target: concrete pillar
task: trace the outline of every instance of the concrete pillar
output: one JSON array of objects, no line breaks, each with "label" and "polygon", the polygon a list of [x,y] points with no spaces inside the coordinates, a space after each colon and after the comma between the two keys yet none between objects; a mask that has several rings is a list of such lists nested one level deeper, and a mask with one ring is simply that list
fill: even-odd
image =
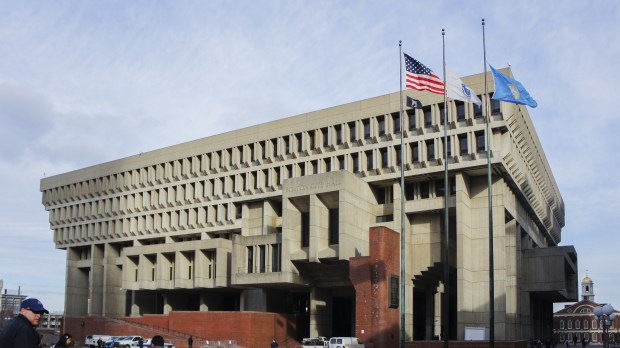
[{"label": "concrete pillar", "polygon": [[313,288],[310,294],[310,336],[314,337],[320,336],[331,337],[331,305],[332,307],[331,294],[327,291],[320,288]]}]

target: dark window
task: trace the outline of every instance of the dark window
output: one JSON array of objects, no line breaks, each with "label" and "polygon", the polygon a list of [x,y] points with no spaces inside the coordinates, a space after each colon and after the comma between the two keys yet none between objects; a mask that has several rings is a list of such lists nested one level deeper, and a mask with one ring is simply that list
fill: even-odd
[{"label": "dark window", "polygon": [[324,159],[324,160],[326,171],[326,172],[330,172],[332,170],[331,167],[331,158],[328,158]]},{"label": "dark window", "polygon": [[397,166],[400,166],[402,162],[401,159],[402,154],[401,153],[401,149],[400,145],[398,145],[393,148],[395,148],[396,156],[396,160]]},{"label": "dark window", "polygon": [[427,127],[427,128],[432,126],[432,113],[430,105],[425,107],[423,107],[424,121],[424,126]]},{"label": "dark window", "polygon": [[459,145],[460,155],[465,155],[468,153],[467,140],[467,134],[459,134],[458,137]]},{"label": "dark window", "polygon": [[390,215],[385,215],[377,216],[375,220],[376,220],[376,223],[390,222],[393,221],[393,214],[388,214]]},{"label": "dark window", "polygon": [[260,245],[259,248],[259,272],[261,273],[265,273],[266,269],[266,250],[265,245]]},{"label": "dark window", "polygon": [[344,156],[338,156],[337,158],[339,166],[340,171],[345,169],[345,160]]},{"label": "dark window", "polygon": [[485,139],[484,132],[482,131],[475,133],[476,141],[476,149],[478,153],[485,152]]},{"label": "dark window", "polygon": [[[447,152],[447,157],[450,157],[451,155],[451,136],[448,136],[447,139],[447,146],[444,146],[444,153],[442,155],[446,154],[445,153],[446,150]],[[444,138],[442,138],[442,145],[444,142]]]},{"label": "dark window", "polygon": [[450,191],[450,195],[452,196],[456,194],[456,182],[454,177],[450,178],[449,179]]},{"label": "dark window", "polygon": [[415,114],[415,109],[411,110],[409,110],[407,111],[409,123],[409,130],[412,131],[416,129]]},{"label": "dark window", "polygon": [[308,132],[309,137],[310,147],[308,148],[312,149],[310,150],[315,149],[315,131],[313,130]]},{"label": "dark window", "polygon": [[328,225],[329,243],[331,245],[335,244],[339,244],[339,208],[329,209],[329,221]]},{"label": "dark window", "polygon": [[[481,118],[483,114],[483,111],[482,104],[479,105],[475,104],[473,105],[474,111],[474,117],[477,118]],[[478,97],[482,99],[481,96],[478,96]]]},{"label": "dark window", "polygon": [[262,142],[259,142],[260,147],[259,149],[259,153],[257,158],[262,158],[262,159],[266,158],[266,142],[264,141],[260,141]]},{"label": "dark window", "polygon": [[353,142],[356,138],[356,124],[355,122],[352,122],[348,123],[348,124],[350,136],[350,141]]},{"label": "dark window", "polygon": [[421,182],[420,185],[420,197],[423,198],[429,198],[429,183],[427,182]]},{"label": "dark window", "polygon": [[365,152],[367,160],[367,170],[369,170],[373,169],[373,152],[372,150],[370,151]]},{"label": "dark window", "polygon": [[[500,108],[500,101],[498,100],[491,99],[491,114],[499,114],[501,109]],[[490,94],[490,98],[492,98],[493,94]]]},{"label": "dark window", "polygon": [[312,173],[314,174],[318,174],[319,168],[317,160],[313,160],[315,161],[311,161]]},{"label": "dark window", "polygon": [[435,193],[437,197],[443,197],[445,193],[445,184],[444,179],[440,179],[442,180],[436,180],[435,183]]},{"label": "dark window", "polygon": [[366,119],[367,120],[363,120],[364,136],[365,140],[366,139],[370,138],[370,120]]},{"label": "dark window", "polygon": [[323,141],[323,147],[328,147],[329,145],[329,139],[328,132],[328,128],[322,128],[321,131],[321,133]]},{"label": "dark window", "polygon": [[247,249],[247,272],[249,273],[253,273],[253,246],[248,246]]},{"label": "dark window", "polygon": [[445,114],[444,103],[439,103],[438,106],[440,114],[440,124],[443,125],[444,123],[445,117],[444,119]]},{"label": "dark window", "polygon": [[392,114],[393,126],[393,133],[400,133],[401,129],[401,122],[400,113],[394,113]]},{"label": "dark window", "polygon": [[385,117],[379,117],[377,118],[379,130],[379,136],[382,136],[386,134],[385,123]]},{"label": "dark window", "polygon": [[285,154],[289,154],[291,152],[290,145],[289,137],[287,136],[283,138],[284,146],[284,148]]},{"label": "dark window", "polygon": [[359,157],[357,153],[353,154],[351,156],[353,164],[353,172],[355,173],[359,171]]},{"label": "dark window", "polygon": [[302,150],[302,138],[300,134],[295,134],[295,141],[297,145],[297,152],[301,152]]},{"label": "dark window", "polygon": [[387,168],[388,166],[388,152],[387,148],[384,148],[380,150],[381,160],[382,168]]},{"label": "dark window", "polygon": [[310,224],[309,213],[307,212],[302,212],[301,215],[301,232],[302,236],[301,237],[302,247],[308,247],[309,245],[310,231]]},{"label": "dark window", "polygon": [[390,294],[389,307],[392,308],[398,308],[399,304],[399,298],[400,290],[399,281],[399,277],[395,275],[391,275],[390,278]]},{"label": "dark window", "polygon": [[239,163],[245,163],[244,156],[243,146],[239,146],[238,148],[239,158]]},{"label": "dark window", "polygon": [[281,245],[279,244],[272,244],[272,272],[277,272],[281,271]]},{"label": "dark window", "polygon": [[405,199],[408,200],[413,200],[414,198],[414,189],[415,185],[412,183],[405,183]]},{"label": "dark window", "polygon": [[378,205],[379,204],[385,204],[386,202],[386,191],[385,187],[378,187],[374,190],[376,197]]},{"label": "dark window", "polygon": [[435,155],[435,149],[434,140],[431,139],[426,141],[427,155],[427,160],[433,160],[436,158]]},{"label": "dark window", "polygon": [[412,157],[413,164],[419,162],[419,146],[418,142],[413,142],[415,143],[411,143]]},{"label": "dark window", "polygon": [[334,129],[336,137],[336,144],[338,145],[342,144],[342,129],[341,125],[337,125],[333,127],[335,128]]},{"label": "dark window", "polygon": [[456,111],[457,117],[457,121],[461,121],[465,120],[465,103],[461,101],[455,101]]}]

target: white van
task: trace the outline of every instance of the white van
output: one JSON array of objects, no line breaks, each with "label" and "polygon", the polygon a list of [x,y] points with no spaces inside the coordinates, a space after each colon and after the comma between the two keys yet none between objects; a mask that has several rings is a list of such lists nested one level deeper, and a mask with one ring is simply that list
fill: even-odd
[{"label": "white van", "polygon": [[85,345],[91,348],[96,348],[98,340],[101,339],[104,343],[110,339],[111,339],[111,336],[107,335],[98,335],[95,334],[91,335],[87,335],[85,341]]},{"label": "white van", "polygon": [[332,337],[331,339],[330,337],[328,348],[364,348],[364,345],[355,337]]}]

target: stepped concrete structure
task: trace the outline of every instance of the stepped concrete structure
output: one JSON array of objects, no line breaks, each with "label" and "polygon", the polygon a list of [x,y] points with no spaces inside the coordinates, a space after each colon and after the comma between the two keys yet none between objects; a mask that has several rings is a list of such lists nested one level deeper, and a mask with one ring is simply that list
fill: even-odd
[{"label": "stepped concrete structure", "polygon": [[[563,200],[527,110],[521,105],[490,101],[488,116],[473,104],[449,100],[447,125],[443,120],[443,96],[407,90],[403,93],[421,101],[423,109],[401,109],[399,92],[236,130],[42,179],[40,188],[56,247],[67,251],[65,316],[70,318],[166,315],[180,311],[279,313],[291,318],[293,337],[334,336],[359,336],[363,341],[391,347],[394,333],[398,341],[398,315],[393,315],[404,302],[407,341],[438,339],[440,332],[442,296],[449,296],[449,339],[464,340],[466,328],[489,327],[489,230],[486,125],[489,121],[491,151],[494,266],[495,340],[510,341],[552,337],[553,303],[577,300],[577,254],[573,246],[560,246],[565,211]],[[399,299],[400,265],[393,259],[400,256],[401,196],[405,199],[405,298]],[[449,289],[443,285],[445,227],[449,236]],[[463,81],[480,95],[484,90],[484,75],[464,76]],[[444,227],[444,197],[448,194],[449,225]],[[449,167],[449,187],[444,186],[444,163]],[[401,165],[404,170],[404,187],[400,183]],[[444,144],[443,129],[447,127],[448,141]]]}]

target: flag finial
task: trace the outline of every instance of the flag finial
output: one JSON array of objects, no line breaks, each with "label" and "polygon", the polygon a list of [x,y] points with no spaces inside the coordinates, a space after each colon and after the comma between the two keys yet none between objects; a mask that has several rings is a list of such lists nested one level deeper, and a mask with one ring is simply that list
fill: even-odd
[{"label": "flag finial", "polygon": [[482,22],[483,27],[485,24],[485,20],[483,17]]},{"label": "flag finial", "polygon": [[442,36],[445,36],[445,29],[442,28]]}]

